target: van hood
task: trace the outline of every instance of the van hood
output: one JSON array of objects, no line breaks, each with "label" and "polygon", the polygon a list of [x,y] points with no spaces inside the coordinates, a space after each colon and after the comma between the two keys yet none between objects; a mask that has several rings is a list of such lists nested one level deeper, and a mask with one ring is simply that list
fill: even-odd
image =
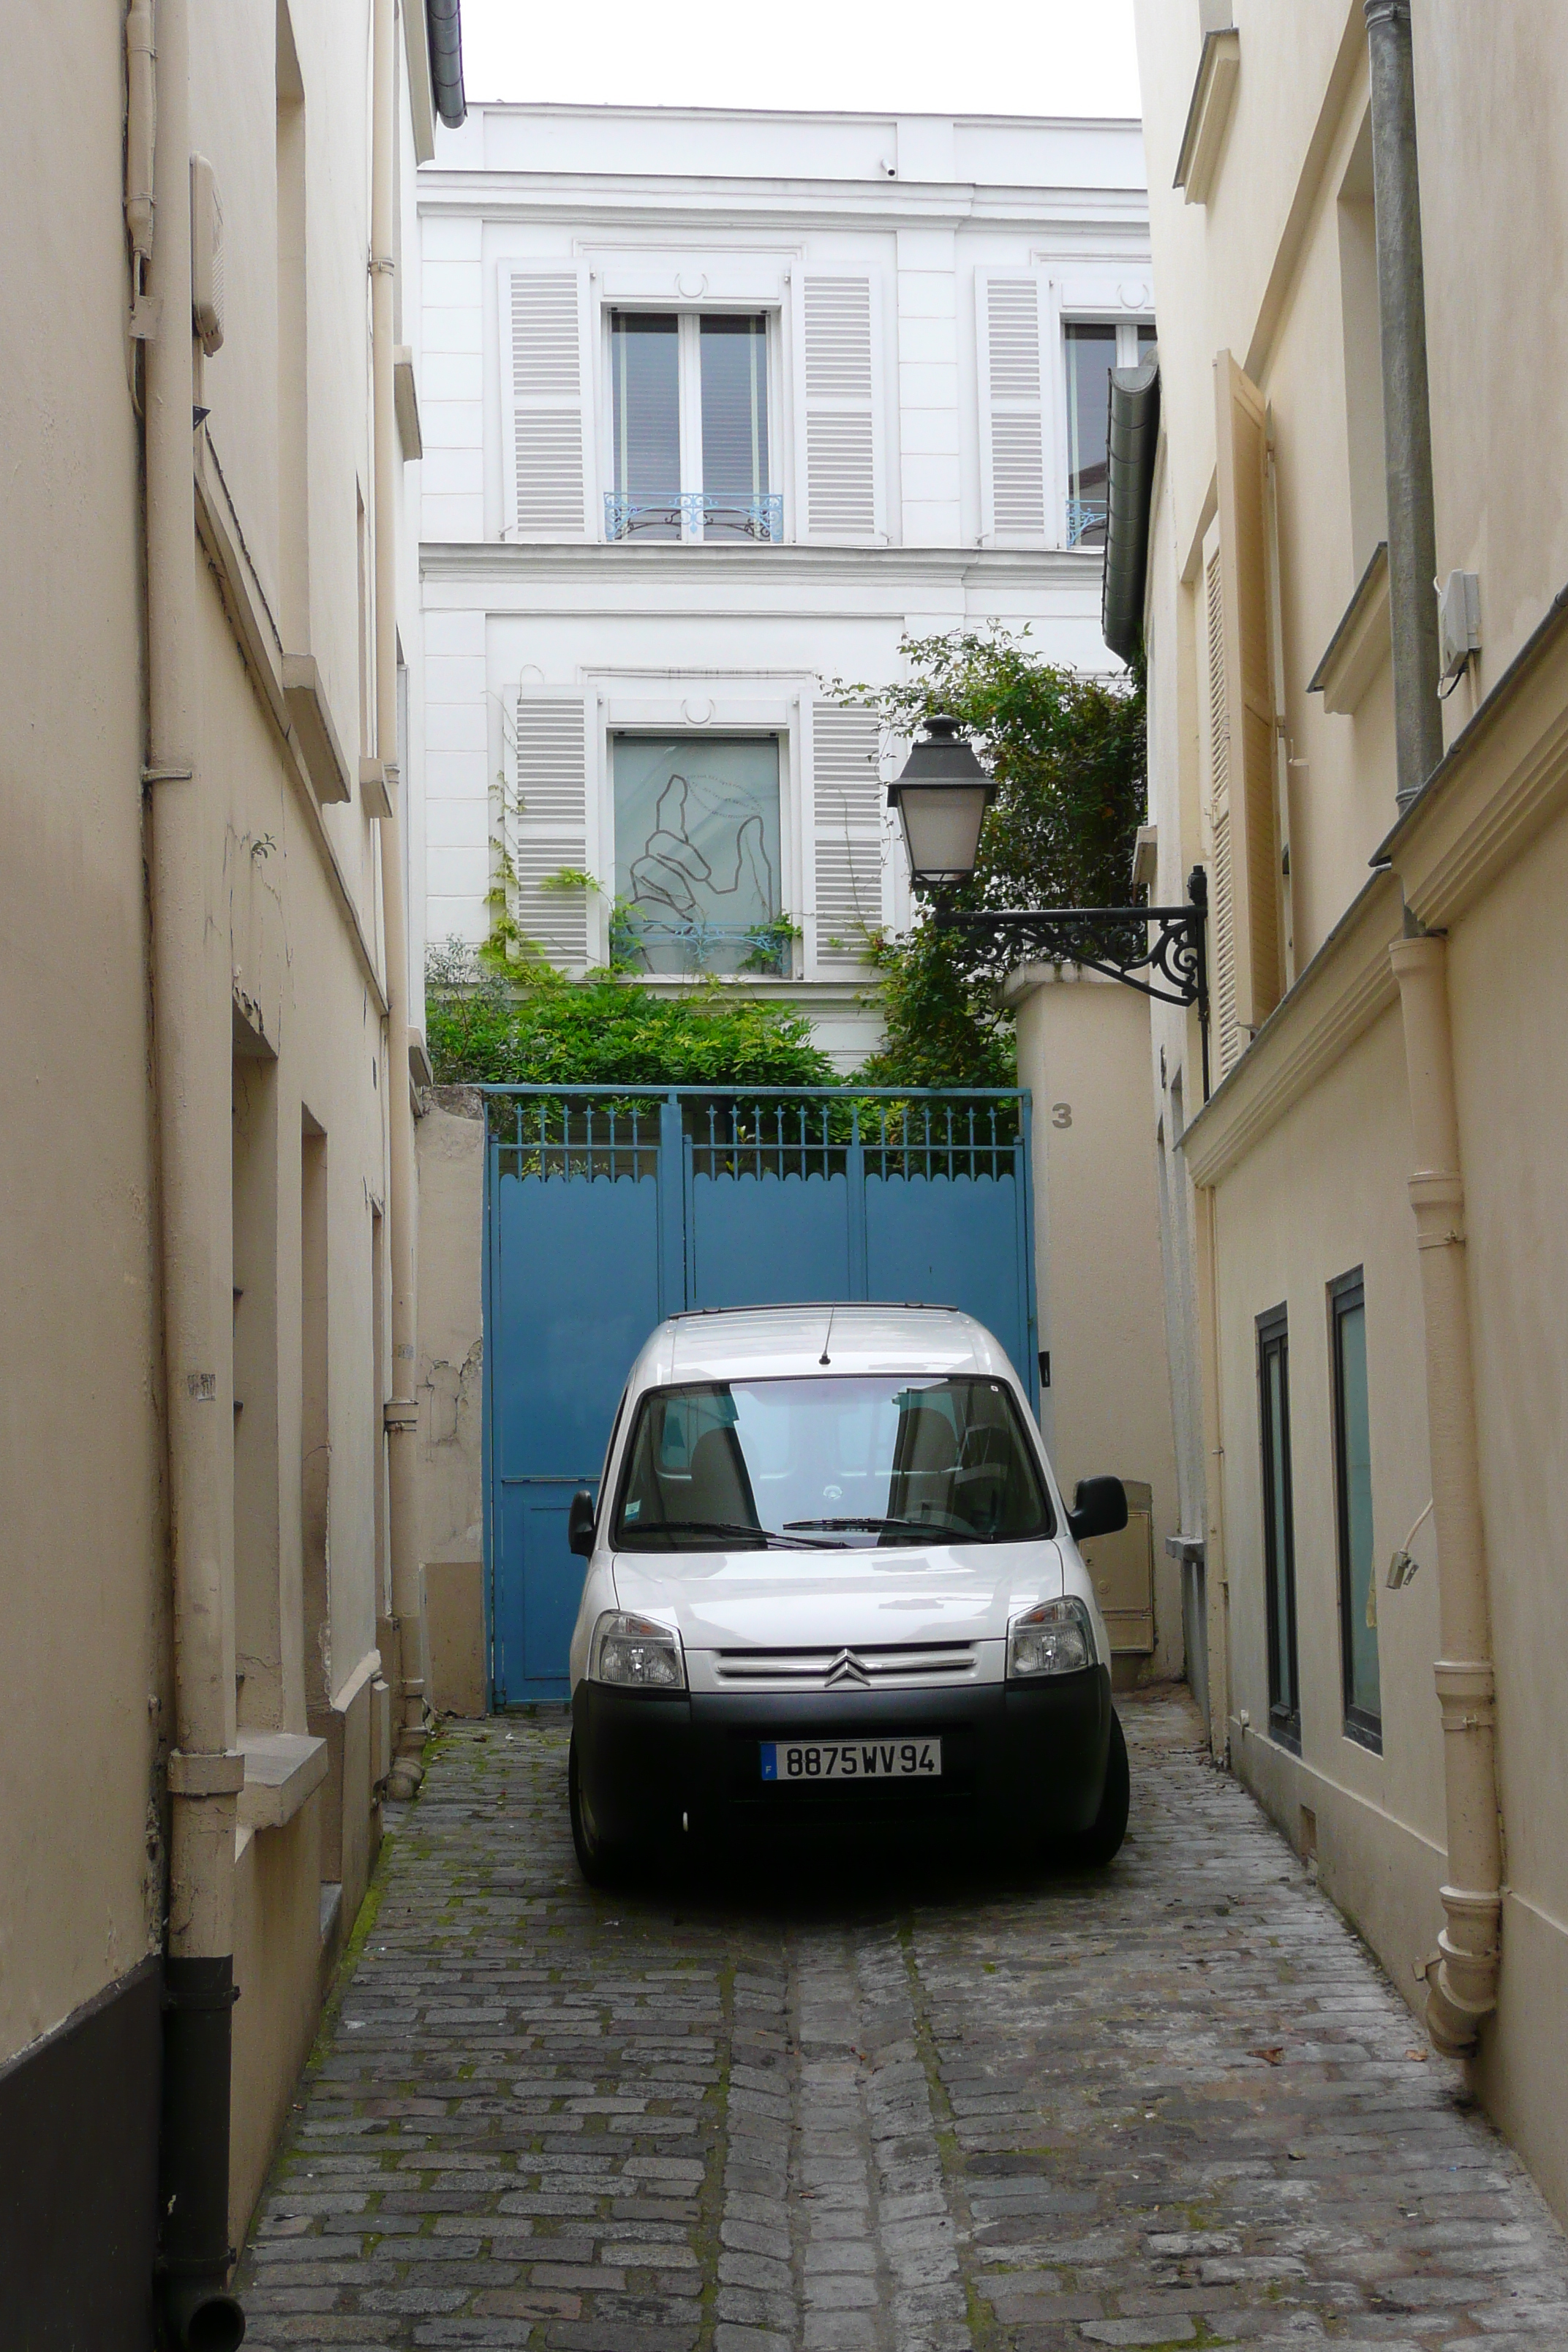
[{"label": "van hood", "polygon": [[699,1554],[615,1553],[612,1571],[619,1607],[676,1624],[688,1651],[785,1648],[805,1649],[1005,1639],[1010,1616],[1064,1591],[1062,1554],[1054,1539],[1016,1543],[808,1551],[744,1549]]}]

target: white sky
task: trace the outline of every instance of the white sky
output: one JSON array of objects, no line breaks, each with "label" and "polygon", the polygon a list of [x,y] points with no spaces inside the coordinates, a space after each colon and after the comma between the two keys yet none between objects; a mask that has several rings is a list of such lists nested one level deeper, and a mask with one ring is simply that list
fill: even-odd
[{"label": "white sky", "polygon": [[540,0],[461,0],[465,84],[469,100],[984,113],[1137,115],[1140,108],[1130,0],[787,0],[778,15],[724,0],[590,0],[541,6]]}]

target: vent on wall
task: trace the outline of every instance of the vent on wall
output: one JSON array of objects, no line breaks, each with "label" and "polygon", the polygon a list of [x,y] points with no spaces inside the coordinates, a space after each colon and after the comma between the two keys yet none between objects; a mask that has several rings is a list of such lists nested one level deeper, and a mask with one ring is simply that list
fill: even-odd
[{"label": "vent on wall", "polygon": [[222,206],[212,165],[199,153],[191,157],[192,320],[205,353],[211,357],[224,342],[226,283]]},{"label": "vent on wall", "polygon": [[521,931],[555,966],[582,970],[587,960],[587,892],[546,887],[564,869],[582,870],[586,855],[586,755],[584,704],[580,698],[537,699],[522,697],[516,705],[516,800],[507,839],[516,888],[511,913]]},{"label": "vent on wall", "polygon": [[879,728],[874,713],[856,708],[819,704],[814,715],[814,792],[816,843],[816,954],[818,966],[852,966],[865,962],[865,935],[882,922],[883,797],[879,766]]}]

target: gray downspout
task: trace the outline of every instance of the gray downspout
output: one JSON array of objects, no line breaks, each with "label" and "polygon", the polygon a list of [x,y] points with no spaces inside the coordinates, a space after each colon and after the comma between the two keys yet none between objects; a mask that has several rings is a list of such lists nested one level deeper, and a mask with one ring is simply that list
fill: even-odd
[{"label": "gray downspout", "polygon": [[426,0],[433,95],[437,112],[447,128],[459,129],[467,116],[461,45],[460,0]]},{"label": "gray downspout", "polygon": [[1441,760],[1444,746],[1438,695],[1438,653],[1434,500],[1410,0],[1363,0],[1369,46],[1372,140],[1385,445],[1388,554],[1398,805],[1406,808]]},{"label": "gray downspout", "polygon": [[1110,371],[1108,434],[1108,511],[1106,553],[1102,583],[1102,634],[1110,649],[1131,665],[1142,652],[1151,506],[1160,418],[1161,393],[1157,358],[1136,367]]}]

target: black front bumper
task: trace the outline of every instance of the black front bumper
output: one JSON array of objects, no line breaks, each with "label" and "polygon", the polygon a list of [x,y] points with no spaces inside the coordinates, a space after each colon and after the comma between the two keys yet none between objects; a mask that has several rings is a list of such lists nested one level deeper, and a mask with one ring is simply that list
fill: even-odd
[{"label": "black front bumper", "polygon": [[[1041,1842],[1088,1829],[1099,1812],[1112,1719],[1109,1672],[1097,1666],[1036,1685],[1005,1684],[954,1689],[843,1694],[657,1694],[623,1692],[584,1680],[573,1696],[574,1734],[582,1788],[599,1836],[613,1844],[760,1832],[767,1829],[950,1825],[985,1835]],[[763,1782],[759,1750],[763,1740],[881,1739],[941,1736],[943,1770],[940,1780],[894,1779],[857,1781]]]}]

